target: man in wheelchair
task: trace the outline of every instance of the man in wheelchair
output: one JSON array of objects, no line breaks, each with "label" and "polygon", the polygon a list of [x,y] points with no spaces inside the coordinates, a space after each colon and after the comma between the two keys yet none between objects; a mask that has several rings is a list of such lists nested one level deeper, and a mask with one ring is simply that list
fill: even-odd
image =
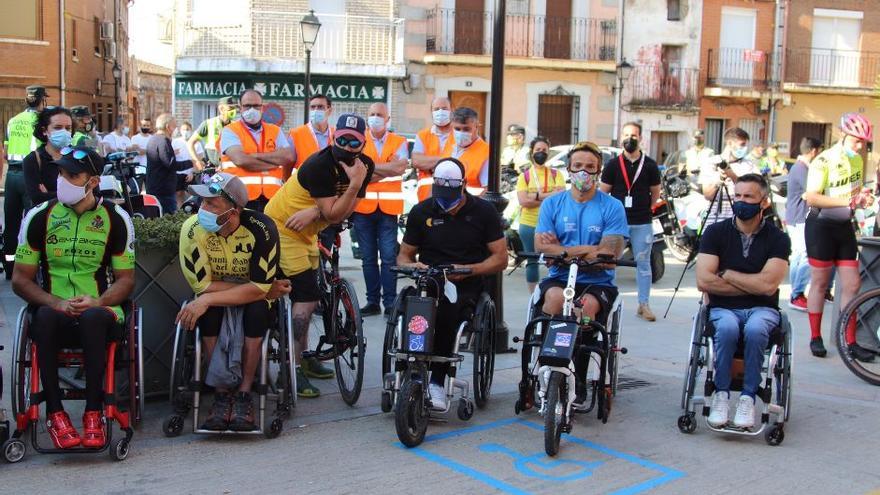
[{"label": "man in wheelchair", "polygon": [[[437,309],[435,332],[434,353],[441,356],[451,355],[458,326],[471,315],[484,288],[483,280],[485,276],[500,273],[507,265],[506,241],[501,226],[501,217],[492,204],[467,192],[464,166],[458,159],[446,158],[437,163],[433,176],[432,196],[413,207],[408,216],[406,230],[397,260],[398,265],[425,269],[431,265],[452,264],[457,268],[471,269],[470,275],[450,275]],[[433,409],[445,409],[446,394],[444,384],[450,363],[432,363],[429,390]]]},{"label": "man in wheelchair", "polygon": [[[198,213],[183,224],[180,237],[180,260],[184,275],[197,297],[182,308],[176,319],[185,329],[192,330],[198,325],[205,351],[206,361],[210,362],[222,327],[239,324],[243,327],[244,341],[241,359],[241,380],[236,393],[215,386],[214,402],[202,429],[215,430],[252,431],[256,429],[254,407],[250,391],[260,360],[262,340],[271,323],[270,301],[290,292],[289,280],[277,279],[279,251],[278,233],[273,222],[265,214],[243,208],[248,202],[247,189],[241,179],[229,173],[218,173],[211,178],[208,185],[189,186],[189,192],[203,199]],[[242,322],[224,322],[226,308],[238,307],[243,310]]]},{"label": "man in wheelchair", "polygon": [[[611,196],[598,190],[599,179],[602,165],[602,155],[599,147],[590,142],[580,142],[569,151],[568,173],[571,179],[571,190],[548,197],[542,204],[535,236],[535,246],[537,251],[550,255],[561,255],[567,258],[596,258],[601,255],[610,255],[616,259],[622,254],[629,231],[623,204]],[[614,269],[601,269],[596,271],[579,273],[575,289],[581,317],[602,322],[606,321],[618,293],[614,280]],[[549,315],[562,315],[564,301],[563,290],[567,286],[568,269],[554,265],[547,276],[540,284],[542,311]],[[576,360],[576,404],[582,404],[588,395],[585,380],[587,363],[584,357]]]},{"label": "man in wheelchair", "polygon": [[697,263],[697,286],[705,295],[709,309],[709,321],[714,328],[716,356],[714,381],[715,389],[708,420],[710,426],[721,427],[728,423],[731,380],[731,365],[742,334],[744,343],[744,381],[734,420],[734,427],[750,429],[754,424],[755,397],[760,384],[764,354],[771,332],[781,322],[778,307],[779,286],[786,274],[791,242],[787,235],[770,222],[765,222],[764,213],[770,205],[770,189],[765,179],[756,173],[740,176],[736,183],[733,207],[734,217],[711,225],[703,232]]},{"label": "man in wheelchair", "polygon": [[[56,448],[65,449],[77,446],[99,449],[106,443],[102,406],[107,341],[120,339],[124,317],[121,305],[128,299],[134,287],[134,232],[129,215],[118,206],[94,195],[104,160],[94,151],[84,147],[62,149],[62,157],[54,163],[59,167],[57,198],[40,204],[28,212],[20,230],[12,283],[14,292],[33,309],[29,336],[37,347],[37,355],[47,413],[47,430]],[[86,381],[86,397],[82,438],[77,432],[63,408],[58,373],[58,355],[60,348],[83,347]]]}]

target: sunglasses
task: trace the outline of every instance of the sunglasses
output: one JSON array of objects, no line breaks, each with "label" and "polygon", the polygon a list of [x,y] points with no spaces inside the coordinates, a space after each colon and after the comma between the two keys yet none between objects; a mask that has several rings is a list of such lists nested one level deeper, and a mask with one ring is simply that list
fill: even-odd
[{"label": "sunglasses", "polygon": [[75,147],[67,147],[63,148],[60,152],[62,156],[67,156],[72,154],[72,157],[76,160],[81,160],[89,155],[86,151],[74,148]]},{"label": "sunglasses", "polygon": [[442,178],[434,177],[434,184],[439,186],[446,187],[451,187],[458,188],[462,186],[464,182],[462,179]]},{"label": "sunglasses", "polygon": [[364,142],[355,137],[347,136],[340,136],[335,139],[335,142],[338,146],[343,147],[350,146],[348,147],[356,148],[360,147]]},{"label": "sunglasses", "polygon": [[224,177],[218,174],[213,175],[211,178],[208,187],[209,192],[214,195],[219,195],[230,201],[234,204],[237,204],[235,200],[222,188],[226,180]]}]

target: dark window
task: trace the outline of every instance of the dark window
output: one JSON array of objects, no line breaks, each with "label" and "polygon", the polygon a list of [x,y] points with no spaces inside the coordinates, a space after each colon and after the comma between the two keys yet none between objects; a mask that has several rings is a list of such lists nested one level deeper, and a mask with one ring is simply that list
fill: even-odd
[{"label": "dark window", "polygon": [[667,20],[672,21],[677,21],[681,20],[681,0],[667,0]]},{"label": "dark window", "polygon": [[95,55],[100,56],[101,54],[101,22],[98,17],[94,17],[94,26],[93,47]]},{"label": "dark window", "polygon": [[70,32],[71,38],[71,54],[74,59],[78,59],[78,50],[77,43],[78,39],[77,34],[77,24],[76,19],[71,19],[71,28],[70,26],[71,34]]}]

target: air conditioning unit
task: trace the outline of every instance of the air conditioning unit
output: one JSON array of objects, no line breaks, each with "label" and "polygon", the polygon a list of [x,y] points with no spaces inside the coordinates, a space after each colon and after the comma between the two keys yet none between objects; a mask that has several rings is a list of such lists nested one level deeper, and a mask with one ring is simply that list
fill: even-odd
[{"label": "air conditioning unit", "polygon": [[106,43],[105,58],[109,60],[115,60],[117,56],[117,45],[115,41],[110,41]]},{"label": "air conditioning unit", "polygon": [[114,23],[110,21],[103,21],[100,26],[100,36],[101,40],[112,40],[114,37]]}]

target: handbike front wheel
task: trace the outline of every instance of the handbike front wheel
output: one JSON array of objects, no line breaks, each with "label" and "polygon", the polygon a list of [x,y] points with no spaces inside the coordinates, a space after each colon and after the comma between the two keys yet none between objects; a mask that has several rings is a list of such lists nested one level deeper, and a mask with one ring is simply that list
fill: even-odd
[{"label": "handbike front wheel", "polygon": [[366,344],[363,333],[362,320],[355,290],[351,283],[345,279],[341,279],[338,288],[337,307],[333,310],[337,353],[334,363],[337,381],[341,395],[345,403],[351,406],[358,401],[363,386],[364,362]]},{"label": "handbike front wheel", "polygon": [[544,418],[544,441],[546,454],[550,456],[554,456],[558,453],[561,435],[566,423],[567,403],[568,394],[566,383],[566,377],[561,373],[557,371],[553,371],[548,381],[548,387]]},{"label": "handbike front wheel", "polygon": [[402,384],[395,409],[395,424],[398,437],[404,445],[411,448],[420,445],[423,441],[426,433],[428,418],[422,382],[407,377]]},{"label": "handbike front wheel", "polygon": [[[880,357],[877,353],[880,340],[880,287],[860,294],[849,303],[841,313],[834,336],[838,352],[846,367],[854,374],[863,380],[871,384],[880,386]],[[856,323],[855,334],[856,343],[861,347],[875,353],[871,359],[859,360],[850,353],[846,335],[848,323],[851,318],[855,318]]]}]

